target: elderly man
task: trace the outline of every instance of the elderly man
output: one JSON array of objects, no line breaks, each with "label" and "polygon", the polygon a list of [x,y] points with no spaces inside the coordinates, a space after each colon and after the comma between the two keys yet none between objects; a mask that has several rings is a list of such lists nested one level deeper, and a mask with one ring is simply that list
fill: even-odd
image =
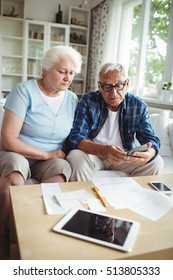
[{"label": "elderly man", "polygon": [[[100,69],[98,77],[98,90],[87,93],[82,96],[78,105],[74,125],[69,137],[69,144],[71,151],[68,156],[67,159],[71,165],[72,169],[71,181],[76,181],[91,180],[95,172],[99,170],[114,170],[126,172],[129,176],[137,176],[158,174],[163,168],[163,159],[158,155],[160,146],[160,141],[152,129],[146,103],[140,98],[127,91],[129,86],[130,81],[125,71],[124,67],[120,64],[110,63],[106,63]],[[128,151],[136,146],[136,138],[141,145],[146,144],[147,147],[146,151],[137,151],[129,156]]]}]

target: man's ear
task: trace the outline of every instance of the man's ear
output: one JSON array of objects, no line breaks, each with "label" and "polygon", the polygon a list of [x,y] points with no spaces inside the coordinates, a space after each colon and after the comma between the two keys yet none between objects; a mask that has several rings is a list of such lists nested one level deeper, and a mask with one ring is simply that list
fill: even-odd
[{"label": "man's ear", "polygon": [[130,81],[131,82],[129,78],[126,80],[126,88],[128,89],[130,85]]}]

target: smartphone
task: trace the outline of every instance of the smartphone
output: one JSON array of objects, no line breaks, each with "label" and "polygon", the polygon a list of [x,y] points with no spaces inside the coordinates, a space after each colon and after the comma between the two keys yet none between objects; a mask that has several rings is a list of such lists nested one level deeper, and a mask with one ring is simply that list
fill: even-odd
[{"label": "smartphone", "polygon": [[134,152],[138,151],[139,152],[143,152],[147,150],[147,144],[145,144],[140,146],[139,146],[132,149],[128,151],[127,150],[127,155],[131,156]]},{"label": "smartphone", "polygon": [[161,182],[152,181],[151,183],[150,181],[150,185],[157,190],[162,192],[166,194],[173,194],[173,188],[172,190],[163,183]]}]

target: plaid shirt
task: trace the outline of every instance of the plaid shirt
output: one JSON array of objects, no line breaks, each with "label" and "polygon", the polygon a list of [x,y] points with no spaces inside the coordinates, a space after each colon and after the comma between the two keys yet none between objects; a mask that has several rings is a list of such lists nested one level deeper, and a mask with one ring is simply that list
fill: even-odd
[{"label": "plaid shirt", "polygon": [[[119,124],[120,134],[124,149],[128,150],[136,146],[135,141],[136,138],[140,144],[144,144],[147,142],[151,142],[153,147],[156,151],[156,156],[159,150],[160,144],[160,140],[155,135],[150,122],[150,118],[147,107],[146,103],[139,97],[127,92],[122,103],[120,107]],[[69,141],[69,149],[76,149],[78,144],[81,140],[86,139],[92,140],[99,132],[103,126],[105,122],[108,115],[108,110],[104,101],[99,91],[93,91],[83,95],[78,105],[74,122],[73,127],[70,133],[68,141]]]}]

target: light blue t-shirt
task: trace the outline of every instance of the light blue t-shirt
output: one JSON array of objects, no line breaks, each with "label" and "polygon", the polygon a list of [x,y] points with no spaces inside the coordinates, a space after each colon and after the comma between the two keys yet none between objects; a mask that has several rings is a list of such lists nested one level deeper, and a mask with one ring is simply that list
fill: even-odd
[{"label": "light blue t-shirt", "polygon": [[13,112],[17,115],[21,117],[24,121],[21,131],[19,135],[19,139],[32,146],[36,147],[45,151],[51,151],[57,149],[61,149],[64,142],[69,134],[72,127],[75,111],[77,106],[78,100],[77,96],[72,92],[68,90],[65,93],[64,99],[62,105],[57,113],[53,113],[49,106],[43,98],[35,80],[29,80],[15,86],[10,93],[4,106],[5,109],[8,109]]}]

